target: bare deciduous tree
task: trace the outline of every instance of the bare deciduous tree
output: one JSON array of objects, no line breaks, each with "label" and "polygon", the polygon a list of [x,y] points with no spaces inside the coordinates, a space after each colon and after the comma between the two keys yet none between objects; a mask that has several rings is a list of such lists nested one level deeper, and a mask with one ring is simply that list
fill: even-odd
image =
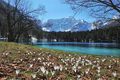
[{"label": "bare deciduous tree", "polygon": [[120,13],[120,0],[66,0],[64,1],[71,5],[72,9],[76,11],[76,12],[80,11],[81,8],[87,9],[91,12],[92,16],[99,18],[103,18],[101,19],[105,18],[104,19],[112,18],[114,14],[115,15],[119,15]]},{"label": "bare deciduous tree", "polygon": [[45,11],[44,7],[40,6],[40,7],[36,9],[32,9],[31,10],[30,5],[26,5],[28,4],[28,2],[26,3],[27,0],[4,0],[0,1],[2,2],[0,6],[0,9],[3,14],[5,17],[5,21],[7,25],[4,27],[7,29],[7,33],[8,41],[11,42],[18,42],[19,39],[22,34],[24,34],[24,33],[29,31],[35,28],[35,18],[37,15],[41,15],[40,14],[45,12]]}]

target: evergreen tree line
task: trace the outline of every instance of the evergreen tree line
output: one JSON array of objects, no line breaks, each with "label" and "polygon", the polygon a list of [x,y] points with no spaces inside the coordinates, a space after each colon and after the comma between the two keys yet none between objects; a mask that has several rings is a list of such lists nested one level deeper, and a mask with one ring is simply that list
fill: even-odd
[{"label": "evergreen tree line", "polygon": [[110,27],[108,28],[100,29],[89,31],[75,32],[44,32],[44,34],[42,34],[43,38],[47,39],[49,41],[57,41],[72,42],[111,42],[120,43],[120,27]]}]

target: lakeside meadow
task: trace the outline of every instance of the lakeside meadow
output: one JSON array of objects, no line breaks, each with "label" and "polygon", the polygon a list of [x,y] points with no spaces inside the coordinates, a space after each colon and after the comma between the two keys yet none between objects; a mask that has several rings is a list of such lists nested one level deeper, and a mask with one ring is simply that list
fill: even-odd
[{"label": "lakeside meadow", "polygon": [[51,50],[43,48],[39,48],[32,46],[28,45],[16,44],[17,43],[0,42],[0,80],[119,80],[120,78],[120,57],[104,56],[86,55],[74,53],[64,52],[63,51]]}]

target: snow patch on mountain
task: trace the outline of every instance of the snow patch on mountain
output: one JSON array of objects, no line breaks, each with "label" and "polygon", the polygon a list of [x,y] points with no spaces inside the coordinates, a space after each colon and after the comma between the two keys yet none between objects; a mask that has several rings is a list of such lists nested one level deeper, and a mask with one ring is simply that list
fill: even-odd
[{"label": "snow patch on mountain", "polygon": [[83,31],[87,31],[93,29],[91,27],[91,23],[89,23],[83,20],[76,20],[75,18],[71,17],[67,18],[57,19],[50,19],[45,23],[43,28],[41,29],[44,31],[53,31],[57,32],[62,31],[60,32],[65,32],[72,31],[70,32]]},{"label": "snow patch on mountain", "polygon": [[42,27],[42,30],[45,31],[50,32],[50,30],[44,27]]},{"label": "snow patch on mountain", "polygon": [[91,24],[84,21],[85,22],[80,22],[73,26],[71,29],[72,32],[82,31],[86,31],[91,30]]}]

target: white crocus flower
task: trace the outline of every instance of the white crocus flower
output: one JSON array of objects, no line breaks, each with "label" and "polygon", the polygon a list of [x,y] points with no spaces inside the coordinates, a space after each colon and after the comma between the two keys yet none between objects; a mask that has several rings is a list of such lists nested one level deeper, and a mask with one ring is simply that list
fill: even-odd
[{"label": "white crocus flower", "polygon": [[46,64],[44,61],[43,63],[44,67]]},{"label": "white crocus flower", "polygon": [[17,76],[20,72],[20,70],[17,70],[15,71],[16,73]]},{"label": "white crocus flower", "polygon": [[78,75],[77,74],[77,78],[80,78],[82,76]]},{"label": "white crocus flower", "polygon": [[81,57],[79,57],[80,62],[81,61]]},{"label": "white crocus flower", "polygon": [[32,68],[33,66],[33,64],[29,64],[31,65],[28,67]]},{"label": "white crocus flower", "polygon": [[67,67],[65,67],[65,70],[67,70]]},{"label": "white crocus flower", "polygon": [[61,68],[58,66],[54,66],[54,70],[59,70]]},{"label": "white crocus flower", "polygon": [[86,61],[82,61],[82,65],[84,66],[85,62]]},{"label": "white crocus flower", "polygon": [[38,58],[38,60],[41,60],[41,58]]},{"label": "white crocus flower", "polygon": [[35,61],[35,58],[32,60]]},{"label": "white crocus flower", "polygon": [[92,69],[95,68],[95,65],[92,65]]},{"label": "white crocus flower", "polygon": [[20,51],[17,52],[20,53]]},{"label": "white crocus flower", "polygon": [[101,67],[99,65],[97,72],[100,73],[100,71]]},{"label": "white crocus flower", "polygon": [[34,78],[36,78],[36,74],[34,74],[36,73],[32,74],[32,78],[36,79]]},{"label": "white crocus flower", "polygon": [[113,66],[110,65],[107,67],[111,68]]},{"label": "white crocus flower", "polygon": [[30,53],[27,54],[30,55]]},{"label": "white crocus flower", "polygon": [[78,69],[81,69],[81,66],[78,66]]},{"label": "white crocus flower", "polygon": [[96,63],[96,61],[93,61],[93,63]]},{"label": "white crocus flower", "polygon": [[77,71],[75,67],[74,72],[76,72]]},{"label": "white crocus flower", "polygon": [[100,73],[96,74],[99,76],[100,76]]},{"label": "white crocus flower", "polygon": [[10,54],[8,53],[6,53],[6,56]]},{"label": "white crocus flower", "polygon": [[45,73],[47,76],[49,72],[46,70]]},{"label": "white crocus flower", "polygon": [[72,69],[75,73],[77,70],[76,71],[76,66],[73,66]]},{"label": "white crocus flower", "polygon": [[106,59],[103,59],[102,62],[105,62]]},{"label": "white crocus flower", "polygon": [[43,74],[44,72],[45,74],[46,70],[44,67],[40,67],[40,71],[41,70]]},{"label": "white crocus flower", "polygon": [[100,70],[97,70],[98,73],[100,73]]},{"label": "white crocus flower", "polygon": [[52,77],[55,73],[55,71],[51,71]]},{"label": "white crocus flower", "polygon": [[63,70],[63,66],[61,64],[60,66],[60,71],[62,71]]},{"label": "white crocus flower", "polygon": [[47,63],[47,66],[50,66],[50,63]]},{"label": "white crocus flower", "polygon": [[23,59],[20,59],[20,61],[23,61]]},{"label": "white crocus flower", "polygon": [[31,51],[30,54],[33,54]]},{"label": "white crocus flower", "polygon": [[116,74],[118,73],[114,72],[111,74],[115,77],[118,75]]},{"label": "white crocus flower", "polygon": [[75,64],[76,68],[79,64],[79,62],[78,62]]},{"label": "white crocus flower", "polygon": [[40,55],[41,55],[41,53],[37,54]]},{"label": "white crocus flower", "polygon": [[98,69],[99,70],[102,68],[99,66]]},{"label": "white crocus flower", "polygon": [[92,65],[92,63],[93,62],[89,61],[89,65]]},{"label": "white crocus flower", "polygon": [[89,73],[90,69],[88,68],[85,72],[87,75]]}]

